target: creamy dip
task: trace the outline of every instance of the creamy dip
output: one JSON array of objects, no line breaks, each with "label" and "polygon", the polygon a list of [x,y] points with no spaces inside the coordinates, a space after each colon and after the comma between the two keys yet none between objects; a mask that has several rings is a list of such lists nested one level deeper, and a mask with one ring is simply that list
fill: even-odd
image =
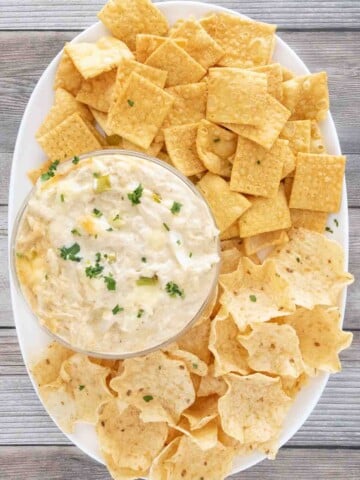
[{"label": "creamy dip", "polygon": [[74,347],[101,354],[128,354],[152,348],[170,339],[183,330],[196,315],[208,298],[217,275],[218,253],[218,231],[205,201],[180,178],[167,168],[152,161],[134,156],[110,153],[101,155],[53,167],[38,182],[23,214],[16,238],[16,267],[22,289],[34,312],[42,324]]}]

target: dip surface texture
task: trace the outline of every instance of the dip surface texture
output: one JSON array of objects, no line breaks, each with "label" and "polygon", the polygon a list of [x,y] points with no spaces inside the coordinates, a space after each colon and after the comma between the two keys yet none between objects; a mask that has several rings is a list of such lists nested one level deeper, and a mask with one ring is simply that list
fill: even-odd
[{"label": "dip surface texture", "polygon": [[205,201],[170,170],[153,162],[130,155],[111,153],[88,158],[74,164],[70,162],[59,166],[54,176],[44,181],[39,180],[24,212],[16,238],[16,267],[21,287],[35,314],[48,329],[75,347],[101,354],[129,354],[154,347],[180,333],[195,316],[210,294],[217,273],[218,253],[218,232]]}]

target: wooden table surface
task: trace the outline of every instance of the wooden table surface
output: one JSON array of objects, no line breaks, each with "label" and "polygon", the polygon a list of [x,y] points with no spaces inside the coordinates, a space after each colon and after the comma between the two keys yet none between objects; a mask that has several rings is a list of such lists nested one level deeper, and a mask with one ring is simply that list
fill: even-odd
[{"label": "wooden table surface", "polygon": [[[103,2],[98,0],[0,0],[0,260],[0,479],[61,480],[110,480],[106,470],[74,447],[52,422],[40,404],[27,376],[18,345],[11,311],[7,259],[7,208],[9,177],[16,134],[28,99],[38,79],[49,62],[68,40],[96,21],[96,14]],[[350,226],[350,272],[360,278],[360,140],[360,0],[217,0],[213,2],[228,7],[260,20],[277,24],[280,36],[298,53],[311,70],[327,70],[330,82],[331,108],[344,154],[348,156],[347,173]],[[354,342],[351,348],[342,354],[343,372],[331,378],[318,405],[306,423],[279,453],[276,462],[266,461],[241,474],[235,475],[231,479],[296,480],[328,480],[337,479],[360,480],[360,289],[355,285],[349,289],[345,323],[345,329],[354,331]]]}]

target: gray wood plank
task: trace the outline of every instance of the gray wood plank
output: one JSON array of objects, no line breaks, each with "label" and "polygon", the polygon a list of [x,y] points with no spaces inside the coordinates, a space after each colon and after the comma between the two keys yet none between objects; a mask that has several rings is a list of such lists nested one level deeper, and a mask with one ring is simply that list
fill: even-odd
[{"label": "gray wood plank", "polygon": [[[221,5],[247,15],[257,20],[278,24],[279,29],[300,29],[304,30],[318,28],[359,28],[360,6],[356,0],[304,0],[300,2],[296,0],[279,1],[275,0],[241,0],[207,0],[207,3]],[[37,29],[41,30],[58,29],[82,29],[96,21],[96,15],[106,0],[77,0],[73,2],[46,0],[14,0],[10,2],[6,0],[0,0],[0,29]]]}]

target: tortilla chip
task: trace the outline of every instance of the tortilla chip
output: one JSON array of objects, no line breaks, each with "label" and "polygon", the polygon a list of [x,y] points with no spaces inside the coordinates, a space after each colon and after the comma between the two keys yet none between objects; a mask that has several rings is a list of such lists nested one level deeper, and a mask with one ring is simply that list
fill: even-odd
[{"label": "tortilla chip", "polygon": [[247,68],[268,64],[271,59],[275,44],[275,34],[276,26],[258,22],[223,13],[218,13],[203,18],[199,21],[205,29],[225,51],[225,55],[219,60],[218,65],[223,66],[233,66]]},{"label": "tortilla chip", "polygon": [[159,453],[165,444],[168,432],[168,425],[164,422],[152,422],[144,423],[139,416],[139,411],[134,407],[130,405],[123,409],[119,408],[117,400],[113,399],[105,404],[100,408],[97,426],[97,434],[101,450],[112,457],[114,463],[118,468],[129,469],[137,471],[145,471],[150,467],[153,460]]},{"label": "tortilla chip", "polygon": [[148,355],[125,360],[123,364],[123,373],[111,380],[110,387],[117,392],[123,401],[138,408],[141,412],[140,417],[144,422],[167,421],[173,424],[177,422],[182,412],[194,402],[195,394],[190,375],[184,362],[168,358],[164,353],[158,351]]},{"label": "tortilla chip", "polygon": [[285,230],[279,230],[260,234],[250,237],[246,237],[244,240],[244,246],[246,255],[252,255],[260,251],[265,248],[273,247],[279,245],[281,245],[289,241],[288,235]]},{"label": "tortilla chip", "polygon": [[207,95],[207,87],[205,83],[192,83],[194,84],[181,85],[168,88],[165,91],[174,97],[174,102],[170,111],[163,124],[163,128],[186,124],[195,123],[205,118]]},{"label": "tortilla chip", "polygon": [[329,109],[329,97],[327,80],[327,76],[326,72],[321,72],[317,73],[296,77],[283,83],[283,98],[282,103],[292,112],[291,120],[302,120],[304,119],[319,120],[324,119]]},{"label": "tortilla chip", "polygon": [[233,167],[231,173],[230,187],[233,191],[270,198],[277,196],[285,158],[283,145],[281,140],[277,140],[269,151],[247,139],[239,136]]},{"label": "tortilla chip", "polygon": [[277,266],[275,262],[267,260],[263,265],[256,265],[250,261],[246,256],[240,259],[238,268],[235,272],[219,276],[219,281],[224,290],[223,294],[220,298],[220,302],[228,310],[240,331],[243,331],[249,324],[265,322],[272,318],[290,314],[296,309],[290,297],[290,289],[285,279],[278,274],[276,270]]},{"label": "tortilla chip", "polygon": [[206,170],[197,153],[196,146],[196,139],[198,126],[197,122],[192,124],[182,125],[173,127],[165,128],[164,132],[166,148],[171,160],[172,164],[185,175],[188,176],[194,175],[202,172]]},{"label": "tortilla chip", "polygon": [[75,353],[57,342],[53,341],[46,348],[45,352],[41,352],[41,357],[34,363],[32,363],[30,370],[36,382],[39,387],[52,382],[58,378],[62,363]]},{"label": "tortilla chip", "polygon": [[218,227],[221,232],[225,231],[229,227],[251,206],[250,202],[242,195],[236,192],[230,191],[230,185],[221,177],[208,172],[198,183],[197,185],[203,195],[209,204],[215,218]]},{"label": "tortilla chip", "polygon": [[37,139],[50,131],[74,113],[79,113],[85,120],[90,121],[92,120],[92,115],[88,108],[77,101],[70,93],[63,89],[60,88],[55,91],[55,102],[42,124],[36,133],[36,137]]},{"label": "tortilla chip", "polygon": [[220,398],[218,404],[222,427],[226,433],[242,443],[265,442],[277,435],[282,427],[284,420],[291,403],[291,399],[285,394],[281,386],[280,378],[272,378],[258,373],[246,376],[241,376],[234,374],[229,374],[224,377],[229,387],[227,392],[224,396]]},{"label": "tortilla chip", "polygon": [[299,345],[299,340],[295,330],[289,325],[279,325],[272,323],[263,323],[261,324],[253,324],[251,333],[247,335],[240,335],[237,337],[240,343],[248,351],[248,364],[252,370],[264,372],[274,375],[284,376],[296,378],[305,370]]},{"label": "tortilla chip", "polygon": [[80,89],[83,78],[79,71],[76,68],[74,64],[68,54],[64,51],[61,57],[55,76],[54,87],[54,91],[60,88],[66,90],[75,97]]},{"label": "tortilla chip", "polygon": [[169,473],[166,463],[166,461],[174,455],[178,447],[181,437],[181,436],[177,430],[173,430],[179,435],[173,439],[160,453],[154,460],[150,469],[149,476],[149,480],[167,480]]},{"label": "tortilla chip", "polygon": [[237,270],[238,265],[240,258],[244,255],[236,248],[230,248],[232,249],[228,249],[221,252],[221,268],[220,273],[223,274],[230,273],[236,270]]},{"label": "tortilla chip", "polygon": [[339,352],[350,346],[353,336],[351,332],[345,332],[341,330],[341,315],[338,309],[332,307],[328,308],[323,306],[318,305],[312,310],[307,310],[303,308],[298,309],[295,313],[287,317],[283,322],[291,326],[295,329],[300,341],[300,348],[304,361],[308,368],[308,373],[312,375],[316,374],[318,370],[335,373],[341,370],[341,366],[339,358]]},{"label": "tortilla chip", "polygon": [[271,148],[281,132],[290,116],[290,111],[274,98],[270,95],[266,95],[266,96],[262,103],[260,111],[261,124],[256,126],[248,125],[240,125],[232,123],[225,123],[224,126],[238,134],[255,142],[267,149]]},{"label": "tortilla chip", "polygon": [[206,69],[216,64],[224,54],[225,52],[222,48],[206,31],[201,25],[200,23],[193,19],[189,19],[181,22],[180,24],[173,27],[170,34],[170,38],[178,38],[186,40],[186,44],[183,48],[192,58]]},{"label": "tortilla chip", "polygon": [[183,39],[171,39],[155,35],[145,34],[137,34],[136,37],[136,60],[144,64],[147,59],[159,46],[168,41],[172,41],[182,48],[186,45],[187,41]]},{"label": "tortilla chip", "polygon": [[207,450],[211,449],[215,447],[217,443],[217,420],[212,420],[202,427],[198,429],[191,430],[189,422],[185,417],[182,417],[180,421],[174,428],[188,437],[202,450]]},{"label": "tortilla chip", "polygon": [[103,451],[102,455],[105,461],[106,466],[113,480],[136,480],[140,478],[144,478],[148,472],[121,468],[116,465],[112,458],[112,456],[104,452]]},{"label": "tortilla chip", "polygon": [[337,212],[340,208],[344,173],[345,169],[346,157],[342,156],[307,154],[299,153],[297,157],[297,165],[290,200],[290,207],[294,208],[312,210],[327,212]]},{"label": "tortilla chip", "polygon": [[321,132],[319,126],[315,120],[311,120],[311,136],[310,149],[310,153],[320,154],[322,153],[326,153],[326,151]]},{"label": "tortilla chip", "polygon": [[290,209],[291,220],[293,228],[303,228],[317,232],[324,233],[328,215],[326,212],[321,212],[308,210],[296,209]]},{"label": "tortilla chip", "polygon": [[102,37],[95,43],[88,43],[84,42],[78,43],[68,43],[65,47],[65,51],[70,57],[76,67],[83,77],[85,79],[93,78],[105,72],[107,72],[117,67],[122,58],[133,58],[133,54],[123,42],[112,37]]},{"label": "tortilla chip", "polygon": [[295,378],[291,377],[281,377],[282,387],[288,397],[295,398],[297,394],[307,383],[309,379],[309,377],[306,373],[302,373],[299,377]]},{"label": "tortilla chip", "polygon": [[89,79],[83,81],[80,89],[75,99],[101,112],[108,112],[111,104],[113,92],[115,84],[116,73],[116,69],[114,69]]},{"label": "tortilla chip", "polygon": [[211,68],[209,71],[207,113],[207,119],[216,123],[229,122],[229,123],[253,125],[261,125],[264,120],[264,105],[267,88],[267,79],[265,74],[258,73],[248,70],[237,68]]},{"label": "tortilla chip", "polygon": [[234,248],[238,249],[243,256],[245,256],[245,252],[243,243],[243,239],[242,239],[238,237],[237,238],[233,238],[221,241],[221,251],[225,251]]},{"label": "tortilla chip", "polygon": [[135,40],[137,34],[150,34],[164,36],[168,30],[168,25],[166,17],[161,13],[159,9],[154,6],[150,0],[109,0],[98,14],[99,19],[110,30],[113,35],[126,43],[131,50],[135,50]]},{"label": "tortilla chip", "polygon": [[327,239],[324,235],[304,229],[293,229],[288,232],[290,241],[282,247],[277,247],[270,257],[276,262],[277,271],[289,284],[290,295],[296,305],[311,309],[316,305],[335,305],[343,288],[353,282],[353,276],[344,271],[344,254],[342,248],[337,242]]},{"label": "tortilla chip", "polygon": [[248,237],[263,233],[277,230],[290,228],[291,226],[290,212],[287,203],[283,186],[281,184],[276,197],[272,198],[251,197],[251,207],[239,218],[239,228],[240,238]]},{"label": "tortilla chip", "polygon": [[236,221],[229,227],[220,234],[220,240],[226,240],[235,238],[240,236],[239,235],[238,222]]},{"label": "tortilla chip", "polygon": [[217,406],[218,396],[213,394],[212,396],[204,397],[197,398],[194,404],[188,409],[183,412],[183,416],[188,420],[189,424],[191,430],[195,430],[201,428],[207,424],[218,416],[218,410]]},{"label": "tortilla chip", "polygon": [[[109,129],[107,125],[108,119],[108,114],[104,112],[99,111],[90,107],[90,110],[95,119],[97,123],[103,131],[108,137],[113,136],[114,136],[113,132]],[[117,145],[119,145],[121,140],[120,136],[118,139]],[[113,143],[110,144],[113,145]]]},{"label": "tortilla chip", "polygon": [[298,121],[288,121],[285,125],[283,129],[280,133],[280,138],[284,139],[289,141],[289,145],[295,156],[299,153],[309,153],[310,149],[311,129],[311,124],[310,120],[300,120]]},{"label": "tortilla chip", "polygon": [[204,376],[208,373],[208,369],[207,364],[194,354],[188,351],[180,349],[177,343],[173,343],[162,349],[163,352],[167,354],[170,358],[184,362],[184,363],[191,374],[200,376]]},{"label": "tortilla chip", "polygon": [[165,462],[167,466],[169,474],[168,478],[175,479],[187,478],[188,479],[198,479],[203,478],[207,480],[223,480],[230,472],[234,455],[233,449],[225,447],[219,443],[212,448],[205,451],[199,448],[193,440],[187,436],[183,436],[180,440],[176,453]]},{"label": "tortilla chip", "polygon": [[198,155],[208,170],[213,173],[221,176],[230,177],[232,165],[229,161],[229,157],[235,154],[238,139],[237,135],[223,128],[204,119],[200,122],[197,133],[196,144]]},{"label": "tortilla chip", "polygon": [[77,419],[77,410],[75,401],[71,394],[70,388],[59,378],[58,379],[46,385],[42,385],[39,389],[39,394],[42,401],[50,415],[54,418],[56,422],[63,431],[67,433],[70,433],[74,431],[74,425]]},{"label": "tortilla chip", "polygon": [[293,72],[289,69],[283,65],[281,65],[282,70],[283,82],[287,81],[288,80],[293,79],[295,76],[294,72]]},{"label": "tortilla chip", "polygon": [[210,365],[208,373],[206,377],[201,377],[201,381],[199,387],[197,391],[197,397],[207,397],[211,395],[216,395],[223,396],[227,390],[227,385],[223,377],[214,377],[214,365]]},{"label": "tortilla chip", "polygon": [[108,127],[115,133],[145,149],[149,148],[171,107],[174,99],[157,86],[148,80],[134,72],[129,77],[126,85],[117,99],[111,106],[108,116]]},{"label": "tortilla chip", "polygon": [[215,358],[214,365],[214,376],[221,376],[231,372],[236,372],[245,375],[251,372],[247,361],[248,356],[246,351],[238,341],[237,337],[239,333],[239,329],[227,310],[223,305],[212,323],[209,344],[209,348],[212,352]]},{"label": "tortilla chip", "polygon": [[206,321],[199,323],[197,323],[192,327],[183,335],[177,340],[177,344],[181,350],[187,351],[195,355],[207,364],[210,362],[211,354],[208,348],[208,344],[210,332],[210,321]]},{"label": "tortilla chip", "polygon": [[58,159],[62,161],[74,156],[100,149],[102,146],[97,137],[89,127],[89,126],[80,115],[79,113],[74,113],[50,131],[38,138],[38,142],[49,158],[49,159],[53,161]]},{"label": "tortilla chip", "polygon": [[273,64],[252,68],[252,72],[253,71],[266,74],[268,83],[268,93],[275,97],[278,101],[282,102],[282,84],[283,80],[282,67],[279,63],[273,63]]}]

